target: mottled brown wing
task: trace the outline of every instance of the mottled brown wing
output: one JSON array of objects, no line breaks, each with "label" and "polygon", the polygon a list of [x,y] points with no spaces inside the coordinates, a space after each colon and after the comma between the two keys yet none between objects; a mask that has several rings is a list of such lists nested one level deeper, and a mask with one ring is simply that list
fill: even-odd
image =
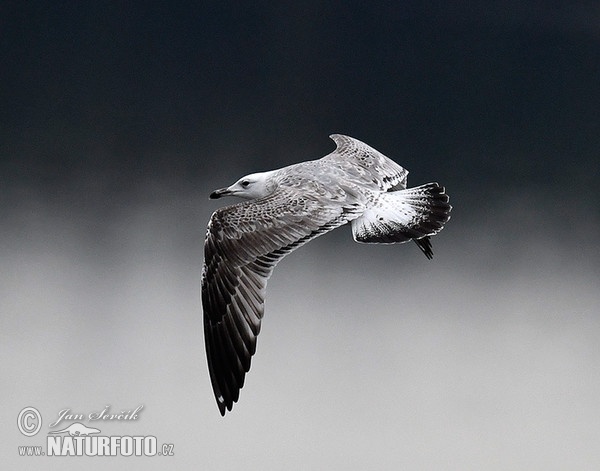
[{"label": "mottled brown wing", "polygon": [[370,146],[358,140],[351,137],[339,134],[333,134],[329,137],[336,143],[336,148],[334,152],[324,157],[325,160],[336,162],[336,164],[352,172],[361,172],[365,182],[374,183],[383,191],[394,191],[406,188],[408,171],[398,164]]},{"label": "mottled brown wing", "polygon": [[204,334],[209,373],[214,393],[221,415],[230,410],[237,401],[254,353],[263,315],[266,284],[277,262],[290,252],[312,239],[347,222],[351,210],[339,204],[327,204],[309,195],[302,195],[292,188],[283,187],[268,197],[221,208],[212,215],[205,240],[205,257],[202,278],[202,299],[204,318]]}]

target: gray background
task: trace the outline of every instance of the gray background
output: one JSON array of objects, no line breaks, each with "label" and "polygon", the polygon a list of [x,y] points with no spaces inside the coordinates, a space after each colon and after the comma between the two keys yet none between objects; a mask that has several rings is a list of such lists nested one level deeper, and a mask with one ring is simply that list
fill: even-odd
[{"label": "gray background", "polygon": [[[179,469],[527,469],[534,470],[597,469],[600,465],[600,295],[598,290],[600,217],[597,181],[600,140],[600,9],[597,2],[523,2],[389,2],[387,6],[369,2],[204,2],[184,6],[151,1],[135,7],[46,2],[4,7],[1,17],[0,152],[1,213],[0,355],[2,359],[2,460],[12,469],[161,469],[168,464]],[[334,148],[327,135],[338,131],[366,141],[410,170],[412,186],[436,180],[446,186],[455,210],[447,228],[433,240],[435,259],[429,263],[414,245],[358,246],[344,227],[293,253],[279,265],[270,283],[264,323],[252,369],[234,412],[221,419],[213,398],[205,362],[199,284],[206,222],[221,202],[208,201],[208,194],[246,174],[323,156]],[[160,443],[175,443],[175,458],[19,458],[16,445],[43,445],[49,424],[63,408],[87,415],[109,404],[113,411],[145,406],[137,422],[100,424],[104,435],[155,435]],[[43,416],[43,431],[33,439],[22,436],[16,426],[17,414],[26,406],[38,407]]]}]

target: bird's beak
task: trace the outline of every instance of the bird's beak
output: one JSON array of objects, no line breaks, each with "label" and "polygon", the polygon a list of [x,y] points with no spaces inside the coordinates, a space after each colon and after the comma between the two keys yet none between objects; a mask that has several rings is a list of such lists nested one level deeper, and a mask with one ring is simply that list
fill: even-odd
[{"label": "bird's beak", "polygon": [[224,188],[213,191],[209,196],[210,199],[217,199],[232,194],[232,191],[228,188]]}]

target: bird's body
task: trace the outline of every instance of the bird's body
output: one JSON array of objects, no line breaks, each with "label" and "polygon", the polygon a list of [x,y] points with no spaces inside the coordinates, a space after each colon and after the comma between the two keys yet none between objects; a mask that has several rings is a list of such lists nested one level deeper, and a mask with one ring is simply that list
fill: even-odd
[{"label": "bird's body", "polygon": [[350,222],[355,240],[368,243],[396,243],[413,239],[429,259],[433,256],[429,236],[438,232],[448,220],[451,208],[443,188],[435,182],[406,190],[407,171],[368,145],[347,136],[331,135],[337,146],[334,152],[318,160],[303,162],[277,170],[248,175],[229,187],[213,192],[211,198],[232,195],[251,200],[218,209],[211,217],[205,242],[205,262],[202,275],[202,295],[205,341],[210,377],[221,415],[237,402],[256,344],[264,309],[266,283],[278,261],[293,250],[322,234]]}]

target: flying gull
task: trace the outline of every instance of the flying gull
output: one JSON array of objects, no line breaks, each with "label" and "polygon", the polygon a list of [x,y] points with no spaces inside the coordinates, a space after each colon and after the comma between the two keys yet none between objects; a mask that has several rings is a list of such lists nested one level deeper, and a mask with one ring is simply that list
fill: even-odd
[{"label": "flying gull", "polygon": [[450,218],[451,207],[444,188],[434,182],[412,188],[406,188],[408,171],[365,143],[347,136],[335,134],[330,136],[337,146],[334,152],[318,160],[303,162],[272,171],[250,174],[228,187],[214,191],[209,197],[237,196],[249,200],[216,210],[211,216],[204,245],[204,263],[202,275],[202,296],[205,344],[210,378],[220,413],[224,416],[237,400],[254,353],[263,315],[266,285],[275,266],[283,257],[307,242],[346,223],[351,223],[353,237],[357,242],[392,244],[413,240],[430,260],[433,255],[430,237],[439,232]]}]

